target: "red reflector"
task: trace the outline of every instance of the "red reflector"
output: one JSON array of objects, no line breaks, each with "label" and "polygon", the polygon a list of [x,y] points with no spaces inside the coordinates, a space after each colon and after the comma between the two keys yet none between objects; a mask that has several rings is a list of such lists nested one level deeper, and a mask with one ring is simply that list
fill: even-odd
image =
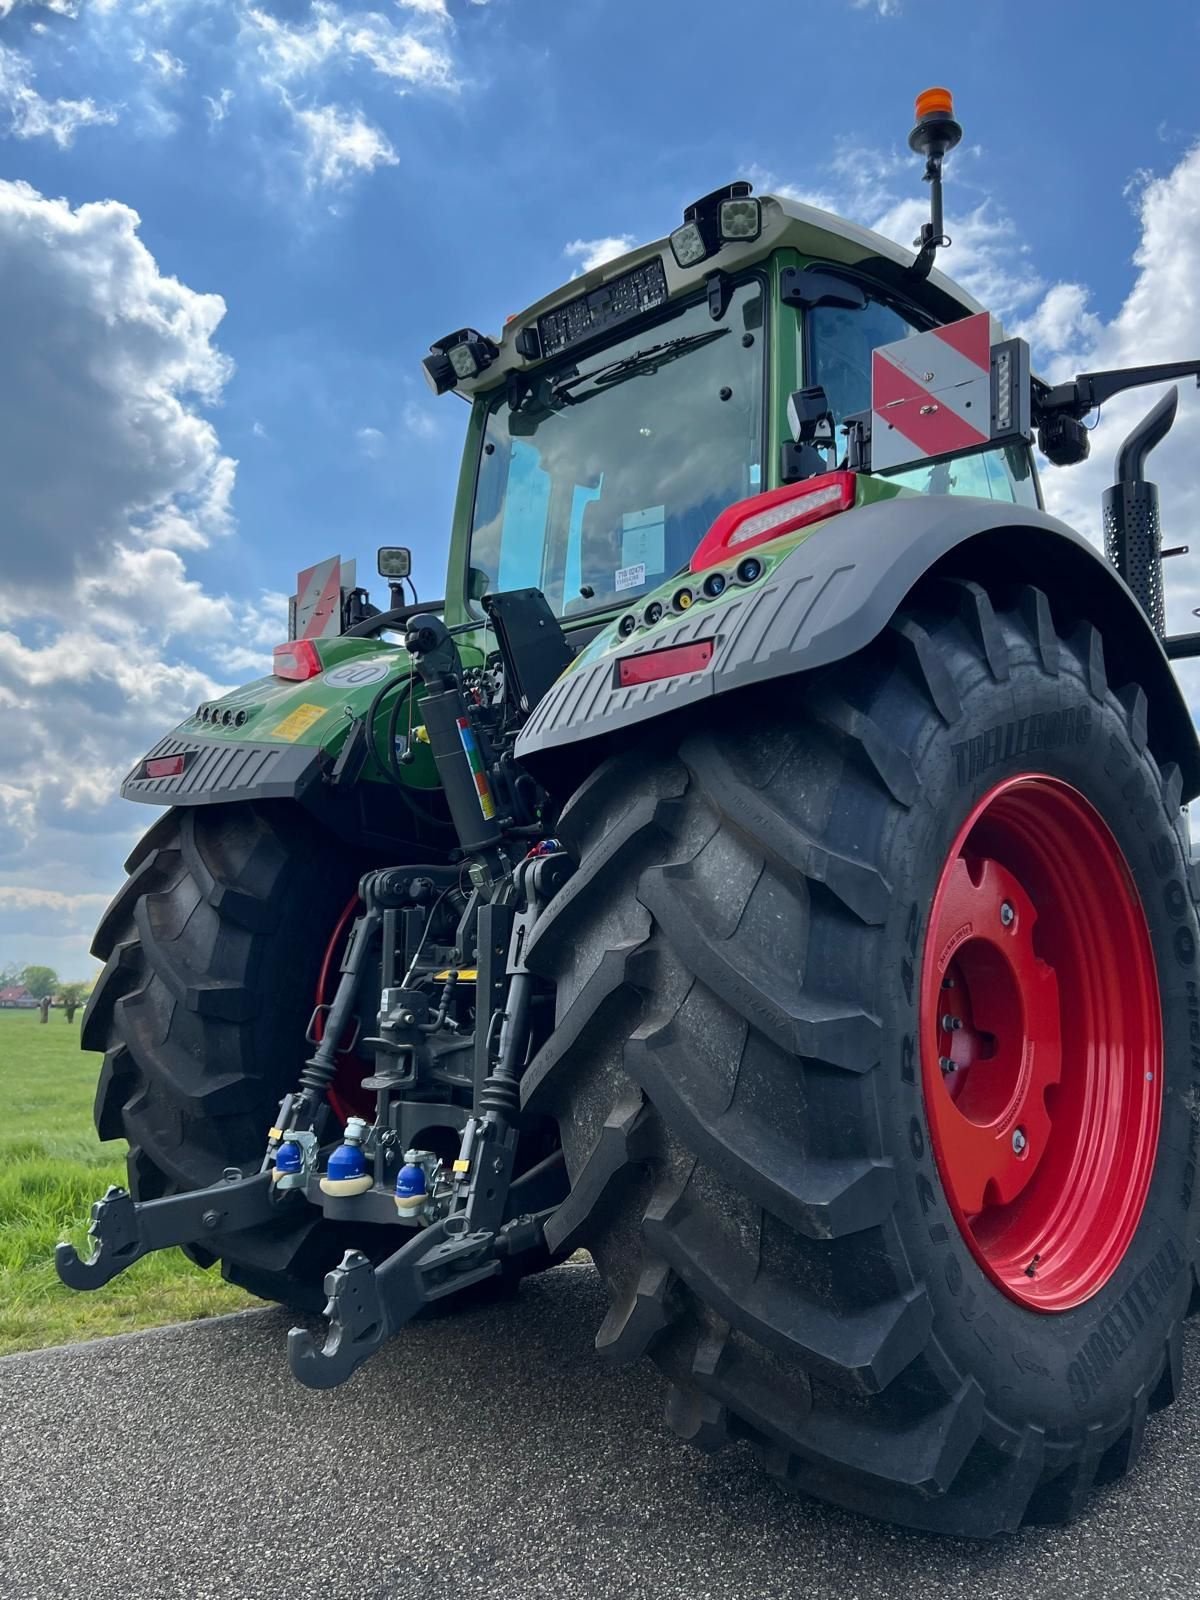
[{"label": "red reflector", "polygon": [[617,663],[617,686],[623,688],[698,671],[706,667],[712,658],[714,646],[710,639],[690,644],[669,647],[619,659]]},{"label": "red reflector", "polygon": [[179,775],[183,772],[185,765],[185,754],[178,754],[173,756],[147,759],[143,765],[143,776],[148,779],[164,778]]},{"label": "red reflector", "polygon": [[715,520],[692,556],[689,568],[695,573],[725,560],[740,557],[743,552],[852,507],[856,498],[855,473],[838,471],[825,474],[758,495],[727,507]]},{"label": "red reflector", "polygon": [[273,652],[273,675],[287,680],[303,681],[318,675],[322,669],[322,663],[315,646],[310,640],[294,640],[275,646]]}]

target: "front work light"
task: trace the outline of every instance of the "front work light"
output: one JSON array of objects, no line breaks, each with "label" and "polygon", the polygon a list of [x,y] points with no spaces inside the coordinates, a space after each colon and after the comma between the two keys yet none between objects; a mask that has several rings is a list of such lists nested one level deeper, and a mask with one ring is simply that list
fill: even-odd
[{"label": "front work light", "polygon": [[695,221],[688,221],[670,234],[670,244],[677,263],[681,268],[686,268],[703,260],[708,252],[700,227]]},{"label": "front work light", "polygon": [[752,241],[758,238],[761,232],[761,208],[758,199],[741,197],[722,201],[719,210],[719,230],[722,241],[731,241],[735,240]]},{"label": "front work light", "polygon": [[459,381],[475,377],[489,366],[500,353],[492,340],[472,329],[465,327],[433,343],[428,356],[423,359],[423,367],[427,381],[435,393],[440,395],[455,387]]}]

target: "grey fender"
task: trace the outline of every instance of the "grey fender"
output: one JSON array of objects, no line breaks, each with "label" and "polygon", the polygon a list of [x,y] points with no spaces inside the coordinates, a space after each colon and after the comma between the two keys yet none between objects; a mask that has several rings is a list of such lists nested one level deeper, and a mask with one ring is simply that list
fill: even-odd
[{"label": "grey fender", "polygon": [[[743,692],[847,659],[880,634],[919,579],[936,570],[981,581],[1035,584],[1047,594],[1060,627],[1085,617],[1101,630],[1111,684],[1139,683],[1148,697],[1148,739],[1159,762],[1179,765],[1185,800],[1200,792],[1200,749],[1190,715],[1162,647],[1128,587],[1088,541],[1065,524],[1033,508],[962,497],[906,496],[862,507],[833,518],[779,563],[764,580],[711,607],[699,602],[670,626],[660,626],[562,677],[540,701],[518,739],[516,755],[547,787],[560,792],[642,725],[704,704],[716,696]],[[706,639],[713,642],[712,658],[703,670],[630,688],[618,687],[616,662],[625,657]]]}]

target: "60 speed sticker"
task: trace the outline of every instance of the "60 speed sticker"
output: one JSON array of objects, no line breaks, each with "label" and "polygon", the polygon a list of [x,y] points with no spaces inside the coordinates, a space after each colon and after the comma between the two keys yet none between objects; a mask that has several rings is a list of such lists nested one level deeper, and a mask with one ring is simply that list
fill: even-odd
[{"label": "60 speed sticker", "polygon": [[323,683],[335,687],[357,688],[378,682],[388,675],[395,663],[385,659],[374,658],[365,660],[357,660],[344,663],[325,672],[322,677]]}]

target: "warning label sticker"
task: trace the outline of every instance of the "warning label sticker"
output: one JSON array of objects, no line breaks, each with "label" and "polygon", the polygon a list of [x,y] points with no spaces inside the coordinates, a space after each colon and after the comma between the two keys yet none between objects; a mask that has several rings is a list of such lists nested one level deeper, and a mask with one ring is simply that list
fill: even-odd
[{"label": "warning label sticker", "polygon": [[646,564],[642,562],[615,570],[614,587],[617,592],[640,587],[646,582]]},{"label": "warning label sticker", "polygon": [[270,736],[292,742],[298,739],[326,714],[328,707],[311,704],[301,704],[268,731]]}]

